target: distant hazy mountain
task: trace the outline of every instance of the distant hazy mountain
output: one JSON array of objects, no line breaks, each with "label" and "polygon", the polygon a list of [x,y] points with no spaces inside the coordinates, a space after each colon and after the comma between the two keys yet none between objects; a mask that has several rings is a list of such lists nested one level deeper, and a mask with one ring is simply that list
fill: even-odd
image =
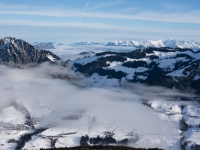
[{"label": "distant hazy mountain", "polygon": [[54,42],[43,42],[37,41],[39,42],[34,42],[33,45],[37,48],[41,50],[46,49],[55,49],[55,46],[62,45],[64,45],[62,43]]},{"label": "distant hazy mountain", "polygon": [[74,46],[87,45],[104,45],[102,43],[96,42],[76,42],[70,45]]},{"label": "distant hazy mountain", "polygon": [[197,51],[195,50],[200,50],[200,44],[199,42],[191,41],[185,41],[170,39],[166,40],[148,40],[143,42],[129,41],[119,41],[109,42],[105,45],[108,46],[130,46],[138,48],[157,47],[156,48],[164,47],[177,48],[186,48],[191,49]]},{"label": "distant hazy mountain", "polygon": [[139,43],[135,41],[115,41],[113,42],[109,42],[105,45],[108,46],[129,46],[136,47],[139,48],[144,46]]},{"label": "distant hazy mountain", "polygon": [[21,40],[22,39],[17,39],[13,37],[7,37],[5,38],[0,40],[0,63],[5,64],[18,64],[37,63],[41,63],[47,61],[55,61],[60,59],[59,57],[48,51],[44,50],[39,50],[34,46],[25,41]]},{"label": "distant hazy mountain", "polygon": [[184,41],[172,39],[168,39],[166,40],[148,40],[143,42],[131,41],[117,41],[109,42],[106,44],[105,44],[98,42],[76,42],[70,45],[73,45],[71,46],[90,45],[97,45],[114,46],[123,46],[127,47],[142,48],[153,47],[157,48],[164,47],[176,48],[191,49],[195,51],[200,50],[200,44],[199,42],[191,41]]}]

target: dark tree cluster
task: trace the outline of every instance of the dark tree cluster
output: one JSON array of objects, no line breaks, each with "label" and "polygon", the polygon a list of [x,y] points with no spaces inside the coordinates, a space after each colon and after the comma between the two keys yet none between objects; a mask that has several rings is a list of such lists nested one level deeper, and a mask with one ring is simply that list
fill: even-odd
[{"label": "dark tree cluster", "polygon": [[191,83],[191,87],[197,90],[196,93],[196,94],[200,94],[200,79],[196,80],[193,80]]},{"label": "dark tree cluster", "polygon": [[145,52],[149,54],[149,53],[153,53],[153,51],[164,52],[176,52],[176,51],[180,52],[184,52],[189,51],[195,53],[197,52],[195,52],[191,49],[185,48],[177,48],[163,47],[157,48],[153,47],[149,47],[142,50],[146,51]]},{"label": "dark tree cluster", "polygon": [[131,68],[145,67],[149,66],[148,65],[145,61],[129,61],[122,64],[122,66],[123,66]]},{"label": "dark tree cluster", "polygon": [[116,61],[123,62],[127,60],[127,58],[119,55],[115,55],[117,56],[110,56],[102,57],[97,60],[101,61],[106,62],[108,61],[111,62]]},{"label": "dark tree cluster", "polygon": [[117,56],[121,56],[130,58],[134,59],[145,58],[146,54],[145,52],[140,49],[136,49],[138,50],[135,50],[131,52],[113,52],[109,51],[107,52],[97,53],[96,56],[102,56],[108,54],[115,54]]},{"label": "dark tree cluster", "polygon": [[75,63],[74,66],[78,69],[75,71],[78,71],[86,75],[92,75],[95,71],[96,73],[96,69],[109,66],[110,65],[105,63],[107,62],[99,61],[93,61],[93,62],[85,64],[86,65],[83,65]]},{"label": "dark tree cluster", "polygon": [[123,145],[127,145],[129,141],[127,138],[124,139],[118,142],[118,144]]},{"label": "dark tree cluster", "polygon": [[192,145],[191,148],[191,150],[200,150],[200,145]]},{"label": "dark tree cluster", "polygon": [[146,81],[149,85],[155,85],[159,86],[159,85],[164,83],[165,81],[166,83],[165,77],[166,79],[164,71],[162,70],[164,69],[162,69],[157,66],[156,66],[151,70],[149,70],[148,74],[149,72],[149,74]]},{"label": "dark tree cluster", "polygon": [[14,139],[10,139],[9,141],[8,139],[8,143],[17,143],[18,141]]},{"label": "dark tree cluster", "polygon": [[120,53],[119,54],[119,55],[134,59],[136,59],[145,58],[146,54],[145,52],[140,49],[127,53],[124,52]]},{"label": "dark tree cluster", "polygon": [[173,58],[185,57],[187,59],[193,59],[190,55],[186,54],[178,54]]},{"label": "dark tree cluster", "polygon": [[147,48],[143,50],[148,54],[149,54],[153,53],[154,49],[152,48]]},{"label": "dark tree cluster", "polygon": [[82,136],[80,141],[80,145],[83,146],[88,146],[89,144],[96,145],[102,145],[113,144],[117,144],[116,138],[115,140],[112,136],[114,135],[106,135],[105,137],[101,137],[98,135],[97,137],[89,138],[89,137],[87,134],[86,136]]},{"label": "dark tree cluster", "polygon": [[91,76],[93,73],[97,73],[102,76],[104,76],[108,75],[108,78],[112,78],[121,79],[121,78],[126,76],[126,73],[125,73],[121,71],[116,71],[112,69],[103,69],[103,67],[105,67],[109,66],[109,65],[105,63],[107,62],[99,61],[95,61],[84,65],[78,64],[77,63],[73,65],[78,69],[75,71],[78,71],[82,73],[87,76]]},{"label": "dark tree cluster", "polygon": [[111,136],[105,136],[104,138],[99,136],[99,135],[95,138],[90,138],[89,142],[91,143],[89,144],[94,144],[94,145],[98,144],[103,145],[111,144],[115,144],[118,142]]},{"label": "dark tree cluster", "polygon": [[155,55],[151,55],[147,56],[150,60],[158,59],[159,57]]},{"label": "dark tree cluster", "polygon": [[100,68],[99,67],[96,71],[96,73],[100,74],[98,75],[104,76],[108,75],[108,78],[112,78],[121,79],[121,78],[126,76],[126,73],[125,73],[121,71],[116,71],[112,69],[105,69],[107,70]]},{"label": "dark tree cluster", "polygon": [[106,145],[108,146],[96,145],[98,146],[84,146],[72,147],[66,148],[68,147],[64,148],[51,148],[43,149],[43,148],[39,150],[160,150],[162,149],[154,148],[145,149],[143,148],[136,148],[124,146],[110,146]]},{"label": "dark tree cluster", "polygon": [[79,53],[79,55],[87,55],[91,53],[91,54],[95,54],[96,53],[92,51],[86,52],[88,51]]},{"label": "dark tree cluster", "polygon": [[87,134],[86,136],[82,136],[80,141],[80,145],[83,146],[88,146],[89,136]]},{"label": "dark tree cluster", "polygon": [[[174,49],[175,51],[184,52],[189,51],[194,53],[198,52],[197,50],[196,52],[191,49],[185,48],[176,48]],[[200,51],[199,51],[199,52],[200,52]]]},{"label": "dark tree cluster", "polygon": [[107,51],[105,52],[97,53],[96,56],[102,56],[108,54],[119,54],[117,52]]},{"label": "dark tree cluster", "polygon": [[17,150],[21,150],[25,145],[26,142],[30,141],[32,136],[40,133],[46,130],[46,128],[42,128],[40,129],[35,129],[34,132],[30,133],[23,134],[20,138],[16,143],[17,143],[17,145],[15,149]]},{"label": "dark tree cluster", "polygon": [[186,67],[190,61],[177,61],[174,66],[174,69],[172,70],[177,70],[181,68]]},{"label": "dark tree cluster", "polygon": [[153,51],[164,52],[174,52],[175,50],[168,47],[164,47],[158,48],[150,47],[143,50],[147,53],[153,53]]}]

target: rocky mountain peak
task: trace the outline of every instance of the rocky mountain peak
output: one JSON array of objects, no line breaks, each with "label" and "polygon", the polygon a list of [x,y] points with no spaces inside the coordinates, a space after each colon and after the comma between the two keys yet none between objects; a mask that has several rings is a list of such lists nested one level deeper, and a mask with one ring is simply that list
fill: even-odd
[{"label": "rocky mountain peak", "polygon": [[0,40],[1,47],[2,46],[7,46],[7,47],[14,43],[16,39],[17,38],[11,37],[5,37],[4,39]]},{"label": "rocky mountain peak", "polygon": [[39,50],[35,47],[27,42],[23,40],[14,38],[15,37],[5,37],[5,38],[0,40],[0,63],[3,64],[18,64],[37,63],[41,63],[47,61],[55,61],[60,59],[59,57],[48,51],[40,50]]},{"label": "rocky mountain peak", "polygon": [[3,40],[5,44],[12,42],[17,39],[13,37],[5,37]]}]

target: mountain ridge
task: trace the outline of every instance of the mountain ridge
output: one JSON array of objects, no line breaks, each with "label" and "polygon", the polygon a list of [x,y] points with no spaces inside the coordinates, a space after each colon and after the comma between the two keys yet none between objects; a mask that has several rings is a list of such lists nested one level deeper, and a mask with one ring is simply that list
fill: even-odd
[{"label": "mountain ridge", "polygon": [[165,47],[176,48],[180,48],[185,49],[183,48],[189,49],[196,50],[194,51],[200,50],[200,42],[196,42],[192,40],[193,41],[185,41],[181,40],[169,39],[165,40],[163,39],[161,40],[147,40],[142,42],[132,41],[128,40],[130,41],[123,40],[125,41],[117,41],[109,42],[105,44],[98,42],[76,42],[70,45],[73,45],[71,46],[90,45],[96,45],[113,46],[122,46],[127,47],[142,48],[153,47],[158,48]]},{"label": "mountain ridge", "polygon": [[183,48],[181,49],[187,48],[195,50],[200,50],[200,44],[199,42],[191,41],[185,41],[172,39],[168,39],[166,40],[149,40],[141,42],[131,41],[116,41],[107,43],[106,46],[131,46],[139,48],[155,47],[158,48],[162,47],[179,48]]}]

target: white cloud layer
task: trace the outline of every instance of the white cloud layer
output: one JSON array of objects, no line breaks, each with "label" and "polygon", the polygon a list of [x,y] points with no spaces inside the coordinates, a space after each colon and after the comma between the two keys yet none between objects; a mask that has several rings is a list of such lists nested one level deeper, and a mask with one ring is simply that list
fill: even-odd
[{"label": "white cloud layer", "polygon": [[42,64],[41,66],[34,68],[26,68],[22,69],[12,68],[5,66],[0,66],[0,91],[1,99],[0,104],[1,108],[6,108],[12,102],[16,102],[26,107],[35,121],[35,127],[46,127],[51,128],[41,135],[56,135],[65,132],[77,132],[75,140],[73,136],[68,137],[77,144],[81,136],[87,134],[91,136],[103,135],[104,131],[114,131],[118,139],[125,137],[129,132],[133,132],[139,134],[139,140],[136,145],[134,144],[131,146],[144,147],[154,147],[165,148],[171,145],[178,143],[180,139],[179,124],[161,120],[155,111],[141,103],[142,101],[151,100],[168,100],[176,96],[189,96],[176,91],[168,90],[164,88],[152,87],[147,87],[139,84],[131,86],[131,89],[111,89],[89,88],[78,88],[66,80],[54,79],[50,75],[59,73],[64,74],[71,74],[69,71],[54,67],[47,64]]}]

